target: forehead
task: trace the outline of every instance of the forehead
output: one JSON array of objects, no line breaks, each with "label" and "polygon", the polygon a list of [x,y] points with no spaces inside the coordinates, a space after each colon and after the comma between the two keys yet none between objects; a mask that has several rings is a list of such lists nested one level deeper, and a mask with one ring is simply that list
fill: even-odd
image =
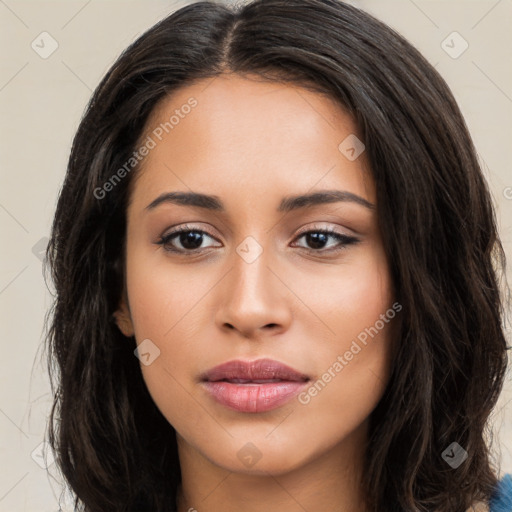
[{"label": "forehead", "polygon": [[364,152],[352,162],[340,149],[340,144],[345,140],[360,136],[352,119],[339,104],[325,95],[316,93],[296,85],[266,81],[234,75],[221,75],[215,78],[203,80],[182,88],[162,100],[149,117],[143,136],[144,140],[152,139],[151,148],[143,161],[134,185],[132,201],[145,206],[157,195],[165,191],[191,189],[229,197],[245,195],[245,204],[275,194],[275,204],[285,194],[300,193],[316,188],[343,188],[374,202],[374,193]]}]

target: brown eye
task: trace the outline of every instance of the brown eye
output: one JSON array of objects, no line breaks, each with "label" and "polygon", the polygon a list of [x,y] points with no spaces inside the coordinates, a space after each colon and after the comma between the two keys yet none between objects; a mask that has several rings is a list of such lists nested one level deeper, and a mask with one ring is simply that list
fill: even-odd
[{"label": "brown eye", "polygon": [[[336,252],[344,249],[349,245],[358,243],[359,239],[338,232],[329,228],[325,228],[306,231],[299,235],[296,240],[304,239],[307,246],[299,246],[310,252],[317,253],[327,253]],[[171,252],[184,254],[189,253],[195,253],[213,246],[201,247],[206,238],[215,238],[203,230],[193,228],[185,226],[161,237],[157,244],[162,245],[166,251]],[[329,241],[334,241],[331,245],[329,247]]]},{"label": "brown eye", "polygon": [[206,237],[209,238],[214,238],[205,231],[185,226],[178,230],[172,232],[161,237],[161,238],[157,243],[163,246],[166,251],[181,253],[190,253],[197,252],[209,247],[201,247]]},{"label": "brown eye", "polygon": [[[343,250],[346,246],[360,242],[357,238],[346,235],[329,228],[325,229],[319,229],[307,231],[298,236],[296,240],[303,238],[305,239],[307,246],[305,249],[311,252],[327,252]],[[330,238],[335,240],[334,247],[325,248]]]}]

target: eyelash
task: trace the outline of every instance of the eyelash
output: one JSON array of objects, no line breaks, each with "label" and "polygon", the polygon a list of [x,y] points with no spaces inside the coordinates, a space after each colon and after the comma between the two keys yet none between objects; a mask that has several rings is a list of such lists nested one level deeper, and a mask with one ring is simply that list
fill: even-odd
[{"label": "eyelash", "polygon": [[[345,235],[336,231],[331,228],[324,228],[320,229],[314,229],[302,232],[294,239],[297,240],[311,233],[319,233],[331,236],[337,240],[341,245],[333,249],[310,249],[302,247],[304,249],[309,253],[337,253],[346,249],[347,246],[358,243],[359,239],[351,236]],[[191,250],[171,248],[169,246],[170,241],[183,233],[187,233],[191,232],[198,233],[214,238],[211,234],[203,230],[187,226],[185,226],[180,229],[161,237],[157,244],[163,246],[164,250],[171,253],[186,254],[196,254],[206,249],[195,249]]]}]

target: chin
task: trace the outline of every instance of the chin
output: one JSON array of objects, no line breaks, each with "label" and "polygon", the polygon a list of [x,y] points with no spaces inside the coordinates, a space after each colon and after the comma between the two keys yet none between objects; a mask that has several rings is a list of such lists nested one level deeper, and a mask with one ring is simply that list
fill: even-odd
[{"label": "chin", "polygon": [[242,438],[231,439],[228,445],[219,443],[217,450],[213,453],[207,447],[207,451],[202,454],[214,464],[224,469],[235,473],[251,475],[271,475],[276,476],[288,473],[297,469],[308,462],[308,454],[311,458],[315,454],[307,452],[304,446],[300,447],[289,442],[285,445],[281,442],[279,446],[262,436],[256,440],[250,441],[251,437],[246,435]]}]

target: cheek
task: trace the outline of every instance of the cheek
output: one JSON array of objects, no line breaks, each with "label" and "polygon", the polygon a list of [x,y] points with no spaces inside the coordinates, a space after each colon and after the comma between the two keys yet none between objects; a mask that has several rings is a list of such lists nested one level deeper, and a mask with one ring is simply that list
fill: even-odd
[{"label": "cheek", "polygon": [[188,322],[190,313],[206,290],[207,283],[201,280],[199,275],[195,275],[188,270],[184,272],[179,267],[170,265],[166,258],[159,254],[161,250],[150,253],[134,249],[127,261],[127,286],[131,313],[137,339],[153,338],[157,341],[172,337],[175,331]]},{"label": "cheek", "polygon": [[[317,345],[315,353],[316,365],[316,377],[310,388],[298,400],[309,412],[303,415],[308,428],[316,428],[322,423],[327,440],[329,431],[334,436],[363,422],[380,400],[388,382],[391,369],[391,349],[393,341],[393,328],[399,314],[393,306],[392,285],[383,252],[369,252],[337,275],[336,279],[331,280],[328,294],[319,287],[316,292],[325,296],[327,302],[317,303],[319,315],[329,327],[330,336]],[[325,305],[322,313],[321,304]]]},{"label": "cheek", "polygon": [[[392,285],[386,259],[381,248],[370,245],[366,250],[355,253],[334,268],[314,273],[304,272],[301,276],[301,288],[308,291],[304,301],[322,322],[322,338],[326,337],[320,348],[333,348],[337,350],[346,350],[345,346],[367,328],[374,325],[391,306],[393,301]],[[303,323],[303,327],[308,333],[313,322]]]},{"label": "cheek", "polygon": [[[317,449],[329,449],[338,441],[347,437],[366,421],[381,399],[388,383],[391,369],[390,330],[391,322],[379,330],[374,327],[375,318],[369,326],[360,330],[361,326],[354,325],[349,328],[353,332],[359,331],[354,337],[339,337],[331,349],[316,354],[318,365],[321,369],[304,393],[298,396],[298,408],[296,415],[300,417],[301,433],[320,432],[323,434],[316,439]],[[305,445],[310,442],[306,434],[302,441]]]},{"label": "cheek", "polygon": [[194,366],[195,355],[201,352],[201,347],[194,347],[194,341],[200,338],[197,334],[200,327],[198,322],[194,321],[196,308],[201,308],[200,299],[212,285],[205,280],[203,275],[191,276],[191,272],[171,272],[169,262],[138,250],[134,247],[127,261],[127,286],[131,313],[137,344],[146,343],[150,339],[150,350],[157,354],[148,365],[141,363],[141,372],[149,392],[156,405],[167,419],[175,428],[196,423],[207,431],[208,427],[202,407],[192,407],[189,390],[190,368]]}]

